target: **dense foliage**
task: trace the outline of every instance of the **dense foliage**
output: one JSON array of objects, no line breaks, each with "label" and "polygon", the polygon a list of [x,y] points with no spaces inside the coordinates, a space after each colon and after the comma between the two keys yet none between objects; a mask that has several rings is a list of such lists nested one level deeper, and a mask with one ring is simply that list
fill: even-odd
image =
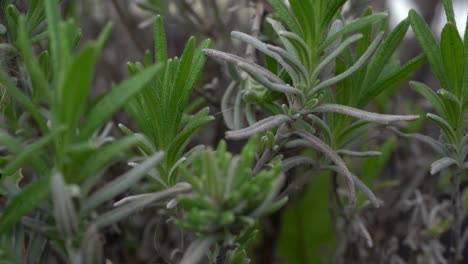
[{"label": "dense foliage", "polygon": [[[398,182],[379,180],[398,142],[405,144],[425,143],[434,150],[434,163],[425,165],[432,174],[451,179],[450,204],[436,204],[428,211],[419,190],[410,192],[416,200],[405,199],[405,210],[413,215],[408,223],[424,219],[424,228],[409,233],[405,240],[417,257],[408,260],[387,248],[379,259],[387,263],[461,263],[467,237],[462,228],[465,198],[462,187],[467,164],[468,26],[463,36],[457,28],[451,0],[442,0],[447,19],[438,42],[422,17],[414,10],[392,30],[388,31],[388,12],[374,12],[370,6],[353,21],[344,16],[345,0],[293,0],[245,1],[252,6],[253,21],[249,32],[232,31],[230,35],[225,32],[232,18],[221,16],[222,8],[235,10],[221,4],[203,5],[185,1],[138,1],[139,7],[154,14],[154,49],[142,54],[142,62],[127,63],[130,78],[112,85],[110,91],[94,97],[100,56],[105,52],[112,26],[108,24],[95,41],[82,41],[82,31],[68,11],[60,10],[68,1],[48,0],[27,0],[25,9],[13,1],[1,1],[2,10],[0,54],[2,58],[0,73],[0,263],[83,263],[126,262],[113,254],[106,238],[111,230],[118,230],[124,239],[119,246],[127,252],[134,250],[129,244],[139,239],[130,235],[136,224],[144,237],[151,222],[163,223],[149,235],[170,237],[165,249],[155,242],[156,256],[168,263],[248,263],[260,259],[272,228],[272,219],[280,214],[282,221],[272,243],[285,263],[350,263],[353,246],[358,248],[360,261],[370,261],[375,241],[383,234],[372,234],[365,220],[386,205],[377,191],[398,186]],[[422,133],[421,108],[409,107],[386,113],[397,88],[406,82],[427,60],[441,86],[436,92],[423,82],[411,81],[410,86],[425,98],[436,112],[425,115],[441,131],[436,140]],[[180,57],[171,58],[163,16],[170,16],[175,9],[180,23],[193,23],[206,39],[198,43],[194,37],[188,39]],[[402,64],[397,56],[402,42],[411,27],[423,52]],[[227,130],[223,139],[215,138],[211,147],[200,143],[218,116]],[[218,86],[224,93],[214,102],[209,95],[196,96],[197,87]],[[215,80],[209,83],[204,67],[208,62],[222,65]],[[114,130],[113,121],[119,110],[129,117]],[[222,33],[214,34],[204,16],[213,18],[212,28],[221,28]],[[232,42],[246,50],[228,52]],[[438,238],[450,233],[450,242],[443,243]],[[241,147],[238,154],[229,151],[231,145]],[[225,88],[218,85],[218,79],[229,80]]]}]

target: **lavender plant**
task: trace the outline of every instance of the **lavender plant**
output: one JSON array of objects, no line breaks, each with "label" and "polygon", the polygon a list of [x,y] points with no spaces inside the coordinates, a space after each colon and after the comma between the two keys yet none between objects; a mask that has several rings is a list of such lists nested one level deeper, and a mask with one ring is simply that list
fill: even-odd
[{"label": "lavender plant", "polygon": [[[157,16],[154,23],[154,58],[148,50],[140,63],[128,63],[131,79],[113,86],[110,92],[92,100],[89,96],[98,60],[110,31],[110,25],[106,27],[96,41],[80,45],[81,31],[71,19],[62,20],[57,0],[29,1],[25,16],[11,2],[5,7],[7,43],[0,43],[0,54],[3,59],[0,74],[1,95],[0,160],[0,193],[6,206],[0,210],[0,260],[7,263],[60,261],[70,263],[104,263],[102,232],[112,225],[114,230],[137,214],[174,224],[180,235],[166,261],[185,263],[249,263],[254,256],[250,251],[261,233],[268,234],[261,222],[301,195],[322,205],[302,203],[283,219],[283,228],[302,216],[299,211],[329,208],[332,223],[340,241],[329,263],[344,262],[343,253],[355,240],[364,239],[370,249],[373,245],[373,237],[362,214],[368,206],[379,207],[384,203],[374,193],[372,182],[381,173],[395,146],[394,138],[390,139],[377,151],[368,141],[370,133],[377,129],[370,124],[391,125],[396,134],[428,142],[442,158],[431,164],[431,173],[435,174],[450,168],[453,176],[453,264],[459,260],[464,239],[460,237],[462,216],[460,182],[466,166],[465,104],[468,62],[466,43],[468,31],[464,35],[464,44],[456,28],[451,1],[443,1],[448,21],[443,31],[439,46],[420,16],[413,11],[391,31],[386,33],[388,13],[375,13],[368,7],[358,19],[350,21],[340,12],[347,0],[290,0],[288,6],[283,0],[268,0],[277,13],[267,14],[264,1],[242,2],[233,7],[228,4],[221,11],[232,15],[234,9],[255,6],[255,15],[251,32],[232,31],[231,37],[246,47],[245,56],[212,49],[210,39],[197,43],[193,37],[188,40],[180,57],[170,58],[162,18]],[[422,83],[412,82],[411,86],[429,100],[439,115],[426,115],[442,130],[438,141],[425,136],[400,132],[399,127],[417,119],[417,115],[376,113],[367,110],[379,95],[395,89],[428,59],[443,88],[436,93]],[[234,141],[247,140],[239,155],[230,154],[222,139],[215,150],[205,146],[195,146],[195,135],[215,117],[203,100],[190,101],[193,90],[201,83],[206,57],[221,61],[232,79],[220,101],[220,112],[228,129],[224,138]],[[444,205],[434,205],[436,199],[429,199],[430,215],[421,194],[406,204],[416,220],[425,220],[406,240],[426,256],[419,261],[444,259],[442,246],[437,237],[444,232],[449,219]],[[207,1],[174,1],[138,1],[139,6],[154,13],[180,11],[189,16],[178,18],[184,23],[193,22],[202,34],[214,38],[218,47],[226,48],[226,33],[208,29],[213,20],[223,29],[232,17],[223,18],[218,3],[209,9],[189,9]],[[425,53],[403,63],[397,59],[396,51],[411,25]],[[286,246],[283,232],[279,247],[288,263],[313,263],[321,261],[319,254],[304,254],[293,239]],[[118,125],[124,136],[118,138],[109,121],[112,115],[124,107],[132,122]],[[129,167],[116,177],[110,168],[121,162],[128,162]],[[358,170],[349,165],[357,158],[365,159]],[[430,242],[414,246],[421,236]],[[316,198],[325,193],[329,198],[328,202]],[[113,179],[101,185],[107,176]],[[309,224],[310,229],[323,227]]]},{"label": "lavender plant", "polygon": [[[13,14],[8,21],[9,45],[14,45],[19,67],[24,68],[25,74],[16,83],[6,71],[0,72],[0,83],[11,101],[4,113],[19,114],[4,119],[20,118],[22,122],[7,122],[0,133],[0,142],[3,147],[0,186],[8,201],[0,216],[1,258],[9,263],[36,262],[46,261],[47,252],[57,252],[62,260],[71,263],[94,263],[103,262],[98,232],[93,225],[87,225],[95,216],[95,209],[99,206],[128,189],[145,176],[147,171],[161,160],[162,152],[156,152],[144,159],[140,165],[126,172],[97,190],[92,189],[111,165],[129,156],[124,154],[142,139],[137,135],[115,140],[110,134],[111,126],[107,123],[112,114],[123,106],[125,102],[138,93],[161,69],[161,65],[153,65],[133,78],[113,87],[112,91],[93,103],[88,97],[98,57],[110,32],[110,26],[106,27],[98,40],[87,44],[81,49],[76,48],[81,34],[73,21],[61,21],[58,2],[53,0],[29,2],[29,11],[26,16],[20,15],[12,4],[7,9]],[[41,55],[37,56],[32,46],[30,33],[45,14],[48,30],[41,33],[46,35],[49,47],[41,51]],[[23,179],[30,183],[25,185],[11,179]],[[87,242],[97,248],[89,248]]]},{"label": "lavender plant", "polygon": [[[340,20],[332,21],[345,1],[333,1],[326,4],[319,1],[303,3],[291,1],[291,10],[280,1],[270,1],[278,9],[280,18],[286,22],[291,31],[287,30],[277,21],[269,17],[268,22],[276,32],[284,48],[262,42],[244,33],[232,32],[232,37],[254,47],[264,53],[270,69],[265,68],[253,62],[235,55],[219,51],[207,49],[203,52],[209,56],[233,64],[245,74],[237,74],[238,78],[225,94],[225,111],[229,105],[228,99],[232,97],[232,90],[240,87],[239,92],[247,105],[245,114],[250,126],[239,129],[240,121],[234,122],[234,116],[239,117],[239,113],[225,114],[225,120],[229,128],[238,129],[226,133],[227,139],[240,139],[274,129],[275,133],[275,140],[271,147],[264,152],[258,169],[263,167],[288,141],[299,142],[299,146],[312,147],[321,153],[334,164],[334,169],[341,175],[345,177],[350,200],[354,199],[356,186],[364,192],[377,207],[376,199],[372,198],[368,189],[350,171],[339,153],[355,156],[371,156],[377,153],[361,153],[345,148],[351,143],[352,135],[367,122],[387,123],[416,120],[419,116],[388,115],[368,112],[357,108],[364,106],[384,89],[396,84],[425,61],[422,56],[395,70],[387,76],[380,76],[387,60],[393,53],[408,27],[408,21],[403,21],[382,46],[378,47],[383,37],[382,29],[375,33],[376,37],[372,40],[372,23],[385,19],[386,13],[370,14],[347,25]],[[362,38],[356,61],[352,59],[350,45]],[[258,104],[270,116],[257,121],[254,112]],[[311,17],[301,17],[298,12],[302,10],[310,10]],[[366,37],[359,33],[346,37],[356,29],[365,29]],[[341,115],[353,117],[361,121],[351,123]],[[242,111],[242,103],[237,101],[233,111]],[[336,62],[337,75],[330,77],[330,71]],[[310,19],[320,26],[310,30]],[[337,83],[335,94],[329,89]],[[341,81],[350,76],[351,81],[347,83]],[[367,68],[366,62],[373,64]],[[296,160],[303,159],[299,155]],[[328,15],[322,18],[323,13]]]},{"label": "lavender plant", "polygon": [[468,50],[467,46],[468,30],[465,31],[463,41],[458,30],[457,31],[452,1],[444,0],[443,5],[447,21],[441,33],[440,44],[436,41],[427,25],[421,16],[414,10],[410,11],[409,16],[411,24],[420,45],[427,57],[433,71],[438,80],[441,87],[436,93],[429,87],[423,83],[417,82],[411,82],[411,87],[426,98],[438,114],[427,113],[426,117],[432,121],[440,130],[440,136],[437,140],[424,135],[416,134],[402,134],[403,136],[413,138],[428,144],[440,158],[432,163],[429,171],[433,175],[445,170],[450,170],[452,183],[452,211],[453,215],[452,232],[452,245],[449,251],[451,263],[458,263],[462,258],[461,253],[463,246],[461,242],[461,225],[464,215],[464,211],[462,206],[460,190],[461,179],[466,167],[465,161],[467,154],[466,142],[468,138],[466,134],[466,99],[468,83]]}]

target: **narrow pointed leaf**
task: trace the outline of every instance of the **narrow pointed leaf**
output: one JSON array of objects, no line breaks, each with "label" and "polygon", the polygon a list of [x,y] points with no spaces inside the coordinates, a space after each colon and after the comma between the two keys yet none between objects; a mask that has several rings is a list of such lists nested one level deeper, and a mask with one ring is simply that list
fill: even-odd
[{"label": "narrow pointed leaf", "polygon": [[455,25],[456,25],[455,17],[452,0],[444,0],[442,1],[443,3],[444,9],[447,19],[447,21]]},{"label": "narrow pointed leaf", "polygon": [[126,102],[140,91],[146,87],[144,86],[156,76],[163,66],[160,64],[156,64],[144,70],[136,75],[116,86],[109,93],[99,100],[97,104],[92,107],[89,111],[86,118],[86,122],[80,133],[80,139],[86,139],[107,121],[112,115],[116,111],[123,106]]},{"label": "narrow pointed leaf", "polygon": [[457,161],[453,159],[448,157],[444,157],[432,163],[430,167],[430,171],[431,175],[434,175],[451,166],[457,164]]},{"label": "narrow pointed leaf", "polygon": [[409,11],[409,17],[411,25],[420,44],[431,65],[432,69],[439,80],[442,87],[448,87],[448,84],[446,72],[443,61],[441,51],[435,39],[432,34],[430,29],[422,17],[413,10]]},{"label": "narrow pointed leaf", "polygon": [[162,159],[163,155],[161,152],[159,152],[148,158],[142,163],[104,186],[91,195],[84,203],[82,208],[82,212],[86,212],[95,208],[104,202],[109,200],[113,198],[117,195],[132,187],[136,183],[147,174],[148,170],[152,168]]},{"label": "narrow pointed leaf", "polygon": [[47,133],[48,129],[45,119],[42,115],[37,105],[32,102],[28,96],[27,96],[17,87],[14,84],[6,74],[2,71],[0,71],[0,83],[2,86],[11,97],[23,106],[26,111],[29,112],[34,119],[37,123],[43,133]]},{"label": "narrow pointed leaf", "polygon": [[365,27],[378,21],[380,21],[387,17],[389,15],[386,13],[376,13],[371,15],[364,17],[352,22],[334,34],[330,36],[320,45],[319,50],[320,51],[324,50],[325,48],[339,38],[352,32],[360,29]]},{"label": "narrow pointed leaf", "polygon": [[269,0],[269,2],[278,12],[280,16],[294,33],[301,35],[303,35],[303,32],[298,21],[296,17],[291,11],[285,4],[282,0]]},{"label": "narrow pointed leaf", "polygon": [[457,138],[456,134],[454,130],[447,121],[440,117],[436,115],[430,113],[426,115],[428,116],[427,117],[435,123],[442,130],[444,134],[447,138],[449,143],[454,144],[458,143],[457,142]]},{"label": "narrow pointed leaf", "polygon": [[78,219],[73,203],[69,188],[66,184],[63,177],[60,173],[57,172],[53,174],[51,181],[51,186],[52,196],[54,203],[54,209],[53,213],[59,230],[64,236],[69,237],[73,236],[78,229]]},{"label": "narrow pointed leaf", "polygon": [[374,40],[369,47],[365,53],[360,57],[358,61],[345,71],[342,73],[325,81],[324,81],[315,87],[311,90],[311,94],[314,94],[325,88],[342,80],[346,78],[358,70],[370,57],[375,50],[382,39],[383,35],[382,31]]},{"label": "narrow pointed leaf", "polygon": [[412,88],[422,95],[427,100],[428,100],[435,109],[439,115],[444,116],[448,115],[447,114],[445,107],[443,102],[437,94],[429,87],[426,84],[414,81],[410,81],[410,87]]},{"label": "narrow pointed leaf", "polygon": [[323,104],[313,109],[314,112],[322,112],[324,113],[329,112],[338,113],[351,116],[359,119],[387,124],[387,123],[401,121],[411,121],[415,120],[420,117],[416,115],[390,115],[374,113],[343,105],[333,104]]},{"label": "narrow pointed leaf", "polygon": [[50,177],[42,177],[29,185],[23,189],[20,193],[15,196],[11,198],[7,206],[3,211],[0,217],[0,233],[3,233],[8,230],[20,221],[21,218],[35,208],[48,197],[50,190]]},{"label": "narrow pointed leaf", "polygon": [[405,81],[418,69],[426,62],[426,57],[423,55],[419,55],[409,61],[399,69],[393,72],[387,76],[383,79],[379,81],[369,90],[361,96],[359,105],[357,106],[364,107],[370,102],[377,96],[386,90],[390,90],[400,85]]},{"label": "narrow pointed leaf", "polygon": [[158,14],[155,19],[154,26],[155,51],[156,62],[161,62],[165,63],[167,60],[167,55],[166,38],[162,17]]},{"label": "narrow pointed leaf", "polygon": [[274,74],[257,64],[250,62],[245,59],[235,55],[228,53],[216,50],[210,49],[204,49],[203,52],[206,56],[212,57],[218,59],[232,63],[237,66],[240,63],[244,63],[249,65],[254,68],[264,76],[269,79],[278,83],[284,83],[281,79]]},{"label": "narrow pointed leaf", "polygon": [[247,138],[251,136],[277,127],[284,123],[293,120],[289,116],[285,115],[274,115],[259,121],[255,124],[246,128],[234,131],[230,131],[226,132],[226,139],[240,139]]},{"label": "narrow pointed leaf", "polygon": [[297,131],[296,134],[314,146],[315,149],[319,151],[331,160],[339,169],[340,173],[345,177],[347,185],[347,189],[350,195],[350,199],[354,201],[356,192],[352,174],[349,170],[345,163],[341,158],[335,151],[318,138],[306,132],[302,131]]},{"label": "narrow pointed leaf", "polygon": [[449,86],[443,88],[450,91],[457,96],[462,96],[462,91],[464,68],[465,64],[464,59],[464,45],[456,27],[454,24],[449,23],[445,25],[445,26],[442,32],[440,47],[441,49],[442,57],[446,71],[448,84]]},{"label": "narrow pointed leaf", "polygon": [[406,20],[401,21],[390,34],[387,39],[385,39],[376,51],[373,56],[368,65],[363,85],[365,87],[370,87],[372,83],[376,81],[387,63],[396,50],[399,46],[406,33],[408,30],[410,24],[408,19],[404,19]]}]

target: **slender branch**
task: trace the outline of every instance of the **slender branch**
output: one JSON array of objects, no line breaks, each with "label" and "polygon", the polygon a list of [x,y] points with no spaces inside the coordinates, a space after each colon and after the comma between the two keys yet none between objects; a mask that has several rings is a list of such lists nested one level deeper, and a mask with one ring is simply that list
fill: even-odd
[{"label": "slender branch", "polygon": [[144,44],[141,40],[135,33],[135,31],[128,18],[125,14],[123,9],[121,7],[117,0],[112,0],[112,3],[124,26],[131,39],[139,50],[139,51],[143,53],[145,49],[145,45]]},{"label": "slender branch", "polygon": [[[260,171],[271,159],[277,153],[278,149],[275,150],[271,149],[266,150],[264,153],[256,163],[253,170],[253,176],[257,175]],[[280,145],[288,131],[288,128],[286,124],[282,124],[278,129],[275,138],[274,145]]]},{"label": "slender branch", "polygon": [[453,241],[452,248],[451,263],[455,264],[459,262],[462,258],[461,246],[460,241],[462,221],[462,211],[460,189],[460,185],[462,170],[458,168],[454,174],[453,172],[451,180],[453,188],[452,193],[452,206],[454,218],[452,227],[453,227],[452,233],[452,237]]},{"label": "slender branch", "polygon": [[[262,2],[258,2],[256,5],[256,9],[254,14],[253,23],[252,21],[251,35],[254,37],[258,37],[258,36],[260,32],[261,24],[264,11],[264,6]],[[251,45],[247,45],[246,52],[245,52],[247,60],[254,62],[256,62],[256,52],[255,48]]]}]

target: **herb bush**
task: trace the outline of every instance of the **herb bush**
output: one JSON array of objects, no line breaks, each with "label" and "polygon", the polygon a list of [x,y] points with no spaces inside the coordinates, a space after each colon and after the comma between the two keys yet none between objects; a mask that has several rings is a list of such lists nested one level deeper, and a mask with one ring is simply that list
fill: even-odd
[{"label": "herb bush", "polygon": [[[142,62],[127,63],[129,78],[112,85],[108,92],[93,97],[101,55],[105,53],[113,27],[109,22],[95,40],[85,41],[79,25],[77,1],[30,0],[21,5],[14,1],[2,1],[0,98],[0,263],[161,263],[462,263],[467,236],[463,228],[466,197],[462,187],[465,178],[467,147],[465,107],[468,85],[468,28],[463,34],[457,29],[452,1],[442,1],[447,20],[438,42],[422,17],[414,10],[391,31],[387,30],[389,15],[367,7],[357,18],[349,19],[343,10],[347,0],[291,0],[247,1],[233,5],[211,1],[138,1],[138,7],[150,13],[155,47],[141,54]],[[385,177],[396,151],[406,146],[420,146],[421,141],[434,151],[405,168],[409,174],[422,168],[439,177],[440,182],[430,181],[430,192],[418,186],[405,189],[401,182]],[[406,99],[409,106],[395,110],[392,106],[399,87],[407,83],[431,105],[426,116],[441,132],[437,139],[427,135],[420,115],[425,110],[413,105],[419,97]],[[182,25],[192,25],[200,34],[188,39],[180,56],[171,58],[170,32],[162,17],[172,18]],[[411,28],[423,52],[401,63],[398,57],[405,36]],[[439,83],[437,91],[410,77],[428,61]],[[407,234],[382,234],[386,206],[397,211],[393,217]],[[132,31],[132,22],[119,1],[112,1],[137,47],[142,46]],[[203,139],[215,126],[227,131],[222,138]],[[248,27],[241,27],[242,11],[249,10],[253,17]],[[396,192],[401,199],[387,203],[387,192]],[[128,116],[114,128],[115,116]],[[436,194],[449,193],[450,199],[437,199]],[[204,64],[209,64],[215,71],[209,73]],[[118,236],[117,247],[111,240]]]}]

